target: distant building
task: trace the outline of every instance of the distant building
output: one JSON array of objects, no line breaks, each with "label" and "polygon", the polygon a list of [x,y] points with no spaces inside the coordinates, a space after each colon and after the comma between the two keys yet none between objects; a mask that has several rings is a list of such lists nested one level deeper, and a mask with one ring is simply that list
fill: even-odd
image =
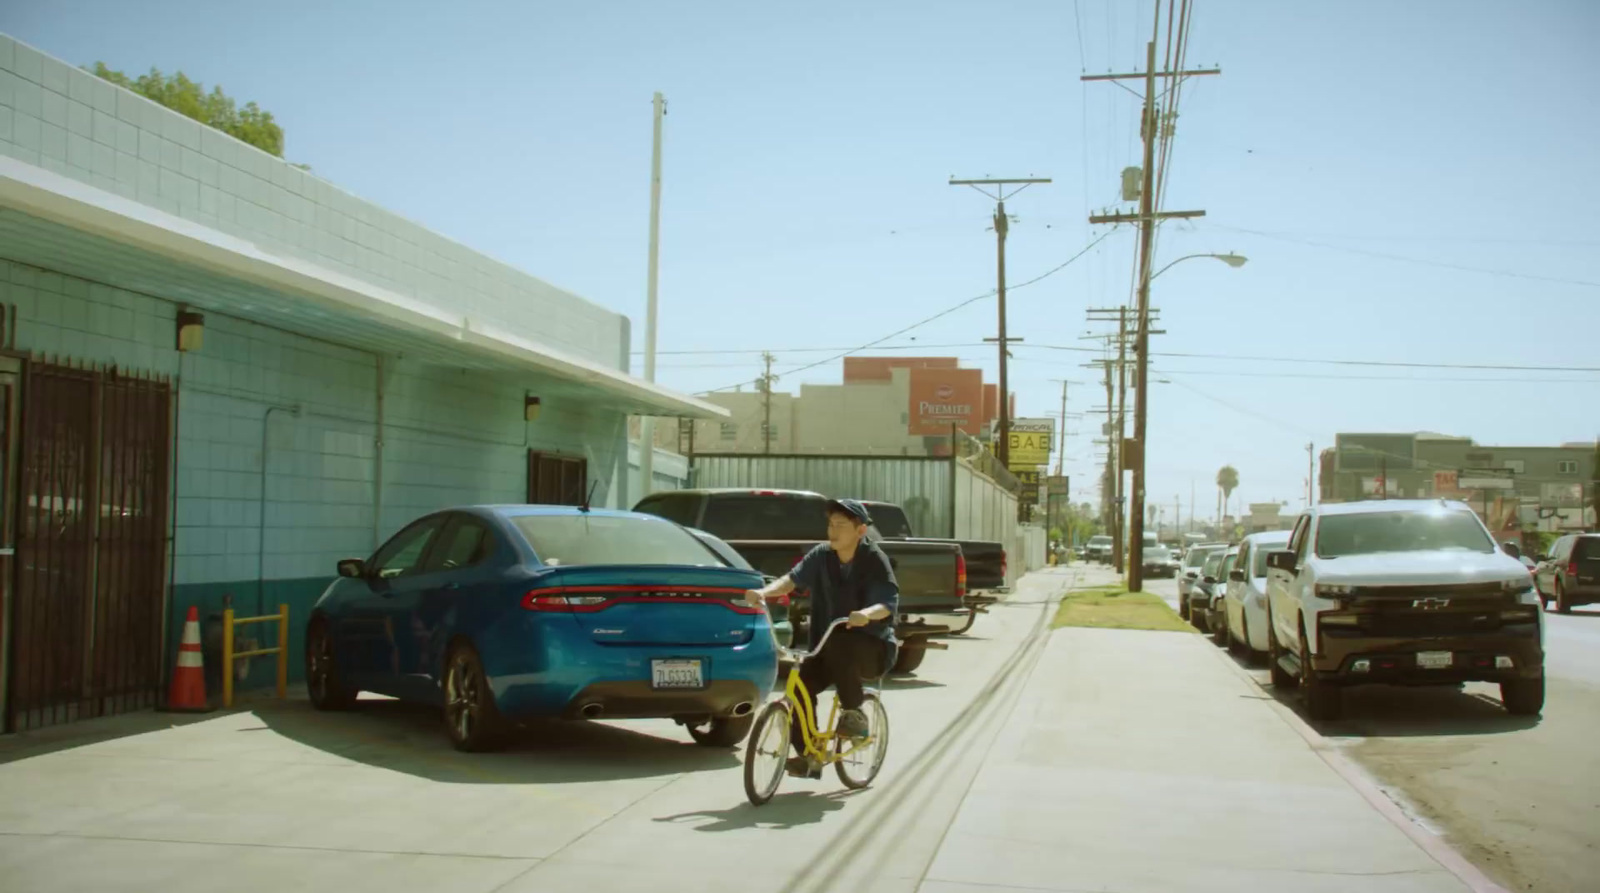
[{"label": "distant building", "polygon": [[1324,453],[1320,489],[1322,502],[1335,502],[1382,498],[1429,498],[1434,496],[1467,501],[1497,530],[1575,530],[1595,526],[1593,483],[1595,451],[1594,443],[1570,443],[1557,446],[1490,446],[1478,444],[1470,438],[1427,432],[1410,433],[1346,433],[1337,435],[1335,449]]}]

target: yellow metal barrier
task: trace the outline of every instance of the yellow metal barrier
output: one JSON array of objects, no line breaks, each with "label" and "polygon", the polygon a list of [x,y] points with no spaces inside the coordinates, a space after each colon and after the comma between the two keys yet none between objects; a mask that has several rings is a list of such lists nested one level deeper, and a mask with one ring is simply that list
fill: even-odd
[{"label": "yellow metal barrier", "polygon": [[[276,691],[278,699],[286,698],[288,666],[289,608],[287,604],[280,604],[280,612],[276,614],[242,618],[236,618],[232,607],[225,608],[223,618],[222,673],[223,701],[224,708],[231,708],[233,701],[234,679],[234,664],[237,659],[267,655],[277,655],[277,674]],[[271,621],[278,621],[278,646],[235,653],[234,648],[235,627],[245,625]]]}]

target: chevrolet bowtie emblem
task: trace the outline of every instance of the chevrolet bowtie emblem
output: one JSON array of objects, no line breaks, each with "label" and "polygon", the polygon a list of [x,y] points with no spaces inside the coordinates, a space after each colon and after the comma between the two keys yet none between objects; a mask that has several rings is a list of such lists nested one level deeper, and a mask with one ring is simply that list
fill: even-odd
[{"label": "chevrolet bowtie emblem", "polygon": [[1438,610],[1449,606],[1451,599],[1437,598],[1426,598],[1422,599],[1413,600],[1412,607],[1422,610]]}]

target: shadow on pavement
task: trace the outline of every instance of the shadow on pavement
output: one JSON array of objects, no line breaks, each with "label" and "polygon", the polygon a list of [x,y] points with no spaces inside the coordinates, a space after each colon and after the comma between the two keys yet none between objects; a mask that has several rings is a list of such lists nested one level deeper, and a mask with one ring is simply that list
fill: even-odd
[{"label": "shadow on pavement", "polygon": [[1249,662],[1237,655],[1229,655],[1236,664],[1249,672],[1264,697],[1270,697],[1289,707],[1321,734],[1330,737],[1441,737],[1467,735],[1501,734],[1537,727],[1541,718],[1508,715],[1497,698],[1484,693],[1481,685],[1396,686],[1376,685],[1353,686],[1344,690],[1343,716],[1340,720],[1326,722],[1313,720],[1306,714],[1297,692],[1272,688],[1265,661]]},{"label": "shadow on pavement", "polygon": [[880,688],[886,691],[907,690],[944,687],[943,683],[912,676],[891,676],[884,680]]},{"label": "shadow on pavement", "polygon": [[747,803],[721,810],[702,810],[654,818],[654,822],[684,824],[700,819],[711,819],[711,821],[693,825],[693,830],[704,832],[722,832],[755,827],[782,829],[820,822],[827,814],[841,810],[856,792],[835,791],[824,794],[801,792],[779,794],[763,806],[757,807]]},{"label": "shadow on pavement", "polygon": [[0,765],[16,761],[133,736],[153,733],[206,721],[223,714],[219,712],[204,714],[145,711],[98,718],[8,735],[0,737]]},{"label": "shadow on pavement", "polygon": [[362,700],[355,710],[345,713],[318,712],[305,701],[265,704],[252,711],[270,730],[292,741],[354,761],[441,782],[493,784],[548,784],[606,781],[661,776],[729,768],[740,764],[737,749],[709,748],[694,744],[684,730],[681,740],[656,737],[609,724],[590,722],[540,721],[517,731],[503,751],[492,753],[461,753],[451,746],[442,727],[439,709],[389,700]]}]

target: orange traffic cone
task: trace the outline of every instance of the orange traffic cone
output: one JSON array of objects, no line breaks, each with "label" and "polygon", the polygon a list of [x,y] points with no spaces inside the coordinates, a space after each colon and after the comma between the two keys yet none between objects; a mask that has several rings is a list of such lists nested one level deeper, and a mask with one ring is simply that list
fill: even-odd
[{"label": "orange traffic cone", "polygon": [[197,607],[191,605],[188,610],[176,663],[171,682],[167,707],[168,711],[191,712],[206,712],[211,709],[206,694],[200,633]]}]

